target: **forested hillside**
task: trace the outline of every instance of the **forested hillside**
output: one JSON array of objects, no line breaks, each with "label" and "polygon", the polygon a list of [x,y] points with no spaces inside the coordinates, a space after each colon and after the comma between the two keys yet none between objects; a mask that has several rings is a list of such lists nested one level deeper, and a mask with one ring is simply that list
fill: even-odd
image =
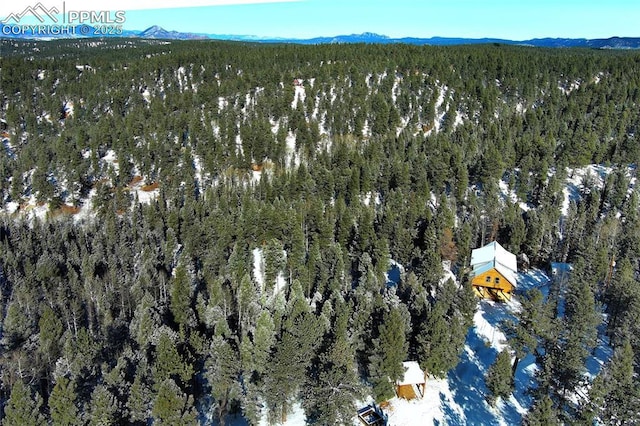
[{"label": "forested hillside", "polygon": [[[496,45],[441,47],[398,45],[258,45],[227,42],[116,40],[2,41],[0,71],[2,146],[0,150],[0,401],[3,424],[149,424],[223,423],[229,413],[239,414],[251,424],[282,421],[299,400],[310,424],[351,423],[358,403],[370,395],[380,402],[394,395],[391,382],[402,376],[402,361],[415,358],[433,377],[443,377],[457,364],[477,303],[466,277],[471,249],[494,239],[515,254],[526,253],[533,267],[548,268],[550,261],[573,264],[569,281],[545,297],[535,290],[518,296],[523,304],[520,322],[513,325],[509,343],[517,359],[534,353],[540,365],[527,424],[570,422],[632,424],[640,419],[640,210],[636,176],[640,153],[640,52],[533,48]],[[614,348],[613,358],[596,378],[584,376],[586,358],[596,343],[600,324]],[[587,175],[570,191],[565,184],[590,163],[601,165],[602,175]],[[402,266],[400,283],[388,284],[386,275],[392,261]],[[443,261],[448,261],[462,285],[443,279]]]}]

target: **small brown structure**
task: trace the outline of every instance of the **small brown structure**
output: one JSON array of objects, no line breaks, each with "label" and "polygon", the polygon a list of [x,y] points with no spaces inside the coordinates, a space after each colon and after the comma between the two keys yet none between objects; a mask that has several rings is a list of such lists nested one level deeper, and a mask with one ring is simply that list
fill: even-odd
[{"label": "small brown structure", "polygon": [[423,398],[426,386],[426,374],[420,367],[417,361],[404,361],[403,365],[405,372],[403,379],[396,383],[396,393],[398,397],[409,400],[414,399]]}]

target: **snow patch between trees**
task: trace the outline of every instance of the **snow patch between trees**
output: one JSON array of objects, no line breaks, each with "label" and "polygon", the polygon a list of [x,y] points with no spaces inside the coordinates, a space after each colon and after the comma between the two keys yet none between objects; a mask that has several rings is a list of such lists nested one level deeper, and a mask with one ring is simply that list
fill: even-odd
[{"label": "snow patch between trees", "polygon": [[580,199],[582,192],[590,190],[593,187],[600,189],[604,188],[604,183],[607,175],[611,174],[612,168],[607,166],[593,164],[584,167],[572,169],[567,167],[567,177],[565,186],[563,190],[564,197],[562,207],[562,215],[566,217],[568,214],[571,201],[576,201]]},{"label": "snow patch between trees", "polygon": [[495,348],[497,352],[500,352],[507,347],[507,339],[504,333],[498,329],[495,325],[490,323],[485,317],[486,314],[484,309],[485,303],[490,304],[496,303],[495,302],[487,301],[479,305],[474,317],[474,327],[477,334],[485,339],[489,343],[491,347]]}]

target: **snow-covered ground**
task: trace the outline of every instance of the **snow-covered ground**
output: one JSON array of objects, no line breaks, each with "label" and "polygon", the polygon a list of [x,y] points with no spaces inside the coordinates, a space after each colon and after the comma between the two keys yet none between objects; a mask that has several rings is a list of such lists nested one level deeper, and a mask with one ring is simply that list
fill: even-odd
[{"label": "snow-covered ground", "polygon": [[[576,202],[580,199],[582,194],[592,188],[603,189],[607,178],[613,171],[612,167],[596,164],[591,164],[586,166],[577,168],[567,168],[565,184],[563,190],[563,200],[561,212],[565,218],[568,214],[570,205],[572,201]],[[523,211],[528,211],[532,207],[519,198],[513,188],[510,187],[508,182],[501,179],[498,183],[501,194],[504,200],[508,200],[513,203],[517,203]],[[635,190],[637,181],[636,175],[636,166],[632,165],[628,167],[626,174],[629,179],[629,193]]]},{"label": "snow-covered ground", "polygon": [[519,199],[515,191],[509,187],[509,184],[503,180],[499,180],[499,187],[502,195],[505,200],[509,200],[512,203],[518,203],[519,207],[524,211],[529,211],[530,207],[527,203],[520,200]]},{"label": "snow-covered ground", "polygon": [[46,217],[48,210],[49,212],[49,207],[48,203],[36,203],[36,197],[32,194],[25,202],[22,207],[22,210],[27,218],[32,219],[37,218],[43,222]]},{"label": "snow-covered ground", "polygon": [[584,167],[573,169],[568,168],[566,184],[563,190],[564,198],[562,208],[562,215],[566,217],[568,214],[570,203],[571,201],[575,201],[580,198],[581,191],[585,189],[585,182],[589,181],[597,188],[602,189],[606,178],[611,173],[611,169],[612,168],[600,165],[589,165]]},{"label": "snow-covered ground", "polygon": [[105,155],[102,159],[103,162],[109,166],[113,167],[115,171],[119,171],[119,165],[115,151],[111,149],[109,149],[105,154]]},{"label": "snow-covered ground", "polygon": [[[526,392],[531,386],[535,369],[533,356],[528,356],[520,362],[515,378],[515,388],[511,397],[493,407],[488,403],[486,397],[490,394],[485,384],[485,375],[500,351],[507,346],[506,338],[500,327],[501,322],[509,318],[513,318],[515,304],[501,304],[484,300],[479,302],[479,306],[474,319],[474,326],[469,330],[461,360],[457,367],[449,373],[448,380],[450,388],[454,396],[452,405],[442,400],[446,424],[487,424],[510,425],[520,424],[522,416],[531,404],[531,398]],[[461,406],[463,416],[458,412]]]},{"label": "snow-covered ground", "polygon": [[2,145],[9,158],[14,159],[16,158],[14,149],[13,145],[12,145],[9,137],[2,137]]},{"label": "snow-covered ground", "polygon": [[[484,380],[486,373],[500,351],[507,347],[507,340],[501,327],[505,319],[514,319],[520,305],[517,294],[509,303],[496,303],[484,300],[479,302],[473,325],[468,332],[460,363],[444,380],[428,379],[424,399],[409,401],[393,398],[386,412],[389,425],[472,424],[489,424],[506,425],[519,424],[533,401],[527,392],[534,384],[535,374],[538,369],[534,357],[529,355],[520,361],[516,372],[514,393],[507,399],[499,401],[495,407],[490,406],[486,400],[488,393]],[[585,189],[585,183],[592,187],[602,188],[611,168],[599,165],[590,165],[585,167],[568,170],[564,194],[562,212],[566,217],[571,200],[577,200]],[[49,211],[48,203],[38,205],[32,194],[21,207],[15,202],[5,203],[4,213],[13,214],[19,210],[27,217],[44,219]],[[518,275],[518,294],[532,288],[540,288],[546,295],[550,279],[544,271],[532,270]],[[593,378],[612,354],[607,341],[602,341],[586,362],[586,377]],[[264,289],[264,257],[261,249],[253,249],[253,278]],[[158,190],[142,191],[142,181],[129,187],[140,203],[149,202],[158,195]],[[94,188],[73,220],[79,221],[91,217],[92,199],[96,192]],[[305,425],[305,415],[298,403],[284,425]],[[528,206],[520,201],[515,193],[506,182],[500,181],[500,188],[504,197],[520,204],[524,211]],[[387,277],[387,285],[396,285],[403,271],[400,265],[392,261],[392,267]],[[118,170],[117,155],[110,149],[101,160],[106,166]],[[290,131],[287,137],[287,148],[291,159],[295,162],[295,137]],[[286,284],[284,275],[279,272],[273,294],[282,291]],[[378,203],[378,194],[368,192],[363,199],[364,204]],[[200,159],[193,158],[197,176],[202,179]],[[237,418],[229,423],[235,426],[248,424],[244,419]],[[631,177],[630,190],[635,189],[636,177]],[[447,278],[455,278],[444,264]],[[629,176],[633,176],[635,171],[630,167]],[[581,389],[579,393],[586,394],[587,389]]]},{"label": "snow-covered ground", "polygon": [[298,155],[296,155],[296,136],[293,132],[289,131],[286,137],[286,148],[287,156],[286,154],[287,164],[294,165],[298,167],[301,161]]},{"label": "snow-covered ground", "polygon": [[[253,264],[252,276],[262,291],[265,291],[265,273],[266,261],[265,261],[263,249],[259,248],[255,248],[252,250]],[[278,271],[275,281],[273,291],[274,296],[278,294],[284,290],[287,284],[286,277],[282,271]],[[286,251],[282,250],[282,256],[286,259],[287,255]]]},{"label": "snow-covered ground", "polygon": [[[499,400],[493,408],[485,398],[489,394],[484,379],[486,373],[495,360],[499,352],[508,346],[502,325],[506,319],[514,319],[521,307],[517,296],[533,288],[538,288],[546,295],[551,279],[544,271],[534,269],[518,275],[518,288],[516,296],[509,303],[498,303],[486,300],[480,301],[474,319],[474,324],[469,330],[460,362],[456,368],[450,372],[446,379],[428,378],[423,399],[409,401],[396,398],[391,399],[384,410],[390,426],[434,425],[519,425],[533,402],[528,390],[534,386],[535,374],[538,369],[533,356],[529,355],[520,361],[516,370],[514,391],[509,398]],[[606,341],[601,341],[599,346],[588,359],[586,377],[593,378],[612,354]],[[306,420],[301,406],[296,404],[283,426],[304,425]],[[229,418],[228,424],[235,426],[243,426],[247,424],[243,418]],[[262,255],[258,248],[254,252],[254,268],[262,262]],[[353,425],[360,425],[359,420],[354,416]],[[266,417],[259,424],[266,425]],[[586,394],[587,389],[583,389],[581,393]]]},{"label": "snow-covered ground", "polygon": [[291,108],[294,109],[298,106],[297,105],[298,101],[303,102],[305,101],[306,97],[305,87],[303,85],[303,81],[299,80],[298,84],[294,86],[294,97],[291,104]]},{"label": "snow-covered ground", "polygon": [[464,420],[466,417],[463,408],[454,401],[455,396],[452,391],[449,380],[441,379],[442,380],[429,379],[425,391],[424,397],[420,400],[407,401],[407,400],[395,398],[390,401],[390,406],[383,411],[388,415],[388,426],[416,425],[430,425],[442,423],[448,424],[447,413],[450,412],[454,414],[456,418],[461,418],[463,422],[458,424],[466,424]]},{"label": "snow-covered ground", "polygon": [[262,290],[264,288],[265,272],[265,264],[262,249],[258,248],[254,248],[252,251],[253,259],[253,277],[255,281],[259,286]]},{"label": "snow-covered ground", "polygon": [[94,217],[93,210],[93,200],[97,192],[95,188],[93,188],[88,195],[87,199],[83,203],[78,212],[74,217],[74,222],[78,223],[79,222],[87,221]]},{"label": "snow-covered ground", "polygon": [[[283,426],[291,426],[306,425],[306,417],[303,409],[300,403],[295,403],[292,408],[291,412],[288,413],[286,422],[280,424]],[[266,416],[260,420],[259,426],[267,426],[271,424],[267,420]]]},{"label": "snow-covered ground", "polygon": [[[424,398],[420,400],[406,401],[395,398],[390,401],[391,407],[386,411],[389,417],[389,425],[399,426],[444,424],[459,425],[486,425],[490,424],[503,425],[519,424],[523,415],[531,404],[531,398],[525,393],[530,387],[536,370],[533,357],[529,356],[520,361],[516,375],[514,394],[507,400],[500,402],[492,408],[485,398],[489,394],[484,381],[485,374],[499,352],[507,346],[507,340],[500,326],[505,319],[513,318],[520,306],[516,297],[510,303],[498,303],[484,300],[479,302],[478,309],[474,317],[474,325],[469,330],[461,360],[457,367],[450,372],[446,380],[428,379]],[[519,291],[548,285],[549,279],[546,274],[538,270],[533,270],[518,276]]]},{"label": "snow-covered ground", "polygon": [[[515,377],[515,390],[508,399],[499,401],[494,408],[487,401],[485,396],[489,394],[484,381],[485,375],[500,351],[507,346],[507,340],[501,328],[505,319],[514,319],[521,306],[516,295],[509,303],[498,303],[486,300],[480,301],[474,319],[474,325],[469,330],[460,363],[448,376],[446,380],[428,379],[424,398],[420,400],[406,401],[395,398],[390,401],[390,408],[384,411],[388,414],[389,426],[446,424],[453,425],[514,425],[519,424],[531,405],[532,399],[527,392],[533,385],[535,373],[538,369],[533,356],[529,355],[519,362]],[[546,294],[551,279],[545,272],[538,270],[531,270],[518,275],[518,294],[537,287]],[[594,377],[612,353],[606,342],[602,342],[587,361],[587,377]]]}]

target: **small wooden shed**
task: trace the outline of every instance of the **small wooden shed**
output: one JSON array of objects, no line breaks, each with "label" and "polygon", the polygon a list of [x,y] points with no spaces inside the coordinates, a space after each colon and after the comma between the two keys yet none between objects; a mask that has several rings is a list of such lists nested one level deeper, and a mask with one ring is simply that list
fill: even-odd
[{"label": "small wooden shed", "polygon": [[396,383],[396,393],[398,397],[409,400],[414,399],[423,398],[426,386],[426,374],[420,367],[417,361],[404,361],[403,365],[405,372],[403,379]]}]

